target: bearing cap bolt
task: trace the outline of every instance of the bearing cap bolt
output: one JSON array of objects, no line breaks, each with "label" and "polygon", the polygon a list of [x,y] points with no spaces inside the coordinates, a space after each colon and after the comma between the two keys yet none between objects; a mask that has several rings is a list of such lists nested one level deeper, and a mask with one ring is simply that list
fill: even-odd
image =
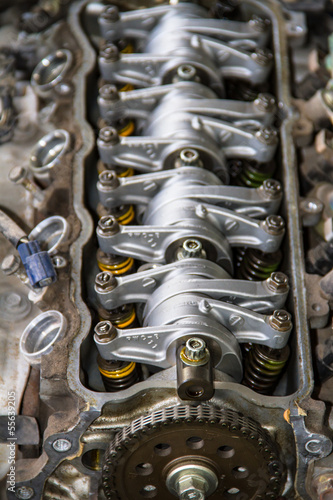
[{"label": "bearing cap bolt", "polygon": [[113,235],[118,233],[119,231],[119,225],[115,217],[109,216],[108,215],[100,218],[98,225],[99,230],[105,235]]},{"label": "bearing cap bolt", "polygon": [[110,321],[101,321],[95,326],[94,331],[96,340],[101,343],[105,343],[110,341],[114,339],[117,335],[117,331]]},{"label": "bearing cap bolt", "polygon": [[180,80],[183,81],[189,81],[194,80],[197,74],[196,69],[194,66],[187,64],[186,65],[182,65],[178,67],[177,71],[177,75]]},{"label": "bearing cap bolt", "polygon": [[95,283],[97,291],[103,291],[108,290],[108,291],[113,289],[116,288],[117,284],[117,280],[115,276],[111,273],[106,271],[98,274],[97,275],[95,279]]},{"label": "bearing cap bolt", "polygon": [[277,292],[282,293],[288,291],[289,287],[289,282],[288,278],[284,273],[280,272],[273,272],[269,278],[267,280],[268,287],[274,292]]},{"label": "bearing cap bolt", "polygon": [[275,215],[269,215],[265,220],[265,225],[268,233],[274,235],[279,235],[283,233],[284,227],[285,226],[284,221],[281,216]]},{"label": "bearing cap bolt", "polygon": [[198,166],[200,159],[199,153],[194,149],[190,148],[189,148],[181,150],[179,157],[181,161],[181,166]]},{"label": "bearing cap bolt", "polygon": [[188,360],[196,362],[205,359],[207,356],[207,350],[206,343],[200,338],[198,338],[194,337],[187,340],[185,347],[184,355],[185,355]]},{"label": "bearing cap bolt", "polygon": [[118,143],[119,141],[119,137],[118,133],[116,129],[112,127],[104,127],[100,130],[99,135],[99,139],[105,143],[110,145],[114,145]]},{"label": "bearing cap bolt", "polygon": [[120,186],[119,180],[116,174],[116,172],[108,170],[103,172],[99,175],[99,181],[102,186],[114,189]]},{"label": "bearing cap bolt", "polygon": [[118,91],[116,86],[111,84],[106,84],[101,87],[99,91],[100,97],[107,101],[111,101],[113,102],[119,100],[119,96]]},{"label": "bearing cap bolt", "polygon": [[269,319],[269,323],[272,328],[281,332],[286,332],[290,331],[292,327],[291,316],[287,311],[283,310],[275,310]]},{"label": "bearing cap bolt", "polygon": [[182,257],[185,258],[190,258],[201,257],[203,248],[202,249],[202,244],[199,240],[193,239],[189,240],[185,240],[182,246]]}]

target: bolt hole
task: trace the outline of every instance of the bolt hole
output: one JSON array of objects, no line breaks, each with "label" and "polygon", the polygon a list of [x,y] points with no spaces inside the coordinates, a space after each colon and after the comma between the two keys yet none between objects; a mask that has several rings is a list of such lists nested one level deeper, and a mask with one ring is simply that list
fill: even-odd
[{"label": "bolt hole", "polygon": [[157,489],[155,486],[151,485],[146,485],[140,492],[141,495],[146,498],[152,498],[157,496]]},{"label": "bolt hole", "polygon": [[316,312],[320,312],[321,310],[321,305],[317,303],[313,303],[315,304],[312,304],[312,309]]},{"label": "bolt hole", "polygon": [[155,453],[160,456],[168,456],[171,452],[171,447],[169,444],[163,443],[158,443],[154,448]]},{"label": "bolt hole", "polygon": [[234,457],[235,452],[234,448],[226,445],[224,446],[220,446],[217,450],[217,454],[222,458],[231,458],[233,455]]},{"label": "bolt hole", "polygon": [[243,479],[249,476],[249,472],[246,468],[241,466],[236,466],[238,467],[233,468],[232,473],[235,478],[239,479]]},{"label": "bolt hole", "polygon": [[98,449],[94,449],[90,450],[83,454],[82,459],[82,463],[86,468],[91,470],[98,471],[102,470],[104,459],[105,450],[96,448]]},{"label": "bolt hole", "polygon": [[197,450],[203,448],[204,444],[204,440],[201,438],[196,436],[192,436],[186,440],[186,444],[190,449]]},{"label": "bolt hole", "polygon": [[150,475],[153,471],[153,466],[149,463],[139,463],[135,468],[135,472],[136,470],[137,474],[144,476]]}]

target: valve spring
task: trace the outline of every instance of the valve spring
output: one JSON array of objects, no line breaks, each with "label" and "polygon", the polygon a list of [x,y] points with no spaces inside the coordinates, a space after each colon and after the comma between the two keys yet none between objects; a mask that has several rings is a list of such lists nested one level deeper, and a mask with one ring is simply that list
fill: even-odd
[{"label": "valve spring", "polygon": [[127,225],[131,223],[135,217],[135,211],[133,205],[122,205],[118,207],[110,209],[105,208],[100,202],[97,207],[97,213],[99,217],[102,217],[108,215],[115,217],[119,224],[123,225]]},{"label": "valve spring", "polygon": [[289,347],[286,346],[282,349],[273,349],[266,346],[255,344],[249,351],[245,360],[244,369],[244,378],[242,383],[260,394],[267,394],[272,393],[277,383],[289,357],[290,351]]},{"label": "valve spring", "polygon": [[101,249],[97,249],[97,256],[96,254],[98,265],[101,271],[108,271],[117,276],[123,276],[135,272],[135,264],[133,258],[104,253]]},{"label": "valve spring", "polygon": [[122,177],[132,177],[134,174],[134,169],[132,168],[128,168],[120,167],[112,165],[108,165],[104,163],[99,159],[97,163],[97,168],[98,174],[100,174],[106,170],[111,170],[116,172],[117,176],[117,177],[121,178]]},{"label": "valve spring", "polygon": [[271,274],[277,270],[282,260],[282,254],[281,250],[270,253],[265,253],[257,249],[246,248],[248,249],[241,249],[236,257],[237,261],[237,278],[253,281],[261,281],[267,279]]},{"label": "valve spring", "polygon": [[247,83],[243,83],[238,80],[229,80],[226,85],[227,85],[227,96],[229,99],[233,99],[245,101],[254,101],[257,97],[259,93],[269,92],[269,84],[264,84],[259,87],[253,87]]},{"label": "valve spring", "polygon": [[128,388],[140,381],[141,375],[141,367],[134,362],[120,361],[109,361],[105,360],[98,355],[97,359],[98,367],[102,377],[105,389],[108,392],[117,392]]},{"label": "valve spring", "polygon": [[264,164],[258,164],[257,162],[251,161],[232,160],[229,165],[230,174],[233,179],[234,177],[235,184],[246,187],[256,188],[261,186],[265,180],[272,178],[276,167],[274,163],[272,162]]},{"label": "valve spring", "polygon": [[120,52],[121,53],[126,54],[130,54],[134,52],[134,45],[132,41],[128,39],[122,39],[117,42],[117,46]]},{"label": "valve spring", "polygon": [[135,123],[133,120],[129,119],[120,119],[116,125],[116,127],[118,131],[119,136],[126,137],[133,135],[135,131]]},{"label": "valve spring", "polygon": [[100,321],[110,321],[116,327],[121,329],[130,328],[134,328],[138,326],[135,307],[133,304],[126,304],[118,308],[111,310],[107,310],[101,307],[98,308],[99,318],[100,316]]},{"label": "valve spring", "polygon": [[[140,380],[141,374],[141,366],[133,362],[112,361],[108,361],[98,356],[97,360],[98,368],[101,374],[105,389],[108,392],[114,392],[127,389],[129,387]],[[101,320],[106,320],[111,321],[113,325],[120,329],[133,328],[138,326],[135,307],[133,304],[127,304],[109,311],[101,307],[98,308],[98,312]]]},{"label": "valve spring", "polygon": [[[134,52],[134,47],[133,43],[129,40],[119,40],[117,44],[119,51],[123,54],[130,54]],[[119,92],[125,92],[129,91],[134,90],[135,87],[131,84],[127,83],[128,84],[121,84],[117,86]],[[122,135],[120,131],[118,135]]]}]

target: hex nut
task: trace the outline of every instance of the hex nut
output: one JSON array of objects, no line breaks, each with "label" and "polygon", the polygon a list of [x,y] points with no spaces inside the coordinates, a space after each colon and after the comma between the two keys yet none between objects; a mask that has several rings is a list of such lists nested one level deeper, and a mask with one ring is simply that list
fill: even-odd
[{"label": "hex nut", "polygon": [[280,292],[280,293],[288,291],[289,287],[288,283],[289,283],[288,277],[285,274],[281,272],[273,272],[267,280],[268,287],[273,291],[276,292]]},{"label": "hex nut", "polygon": [[99,181],[102,186],[114,189],[118,187],[119,187],[120,183],[115,171],[107,170],[106,170],[99,175]]},{"label": "hex nut", "polygon": [[118,8],[115,6],[107,6],[101,15],[103,19],[104,19],[109,22],[116,22],[120,19],[119,12]]},{"label": "hex nut", "polygon": [[119,136],[117,131],[115,128],[106,126],[102,128],[99,133],[99,139],[105,143],[107,144],[114,145],[118,143],[119,141]]},{"label": "hex nut", "polygon": [[254,102],[254,103],[258,108],[259,109],[265,111],[272,111],[275,107],[275,99],[271,94],[267,93],[259,93],[257,97]]},{"label": "hex nut", "polygon": [[114,289],[117,285],[117,280],[115,276],[111,273],[106,271],[98,274],[97,275],[95,279],[96,290],[99,291],[109,291]]},{"label": "hex nut", "polygon": [[118,233],[119,231],[119,225],[115,217],[110,216],[106,215],[106,216],[101,217],[98,223],[98,227],[101,232],[105,235],[106,235],[110,236]]},{"label": "hex nut", "polygon": [[279,235],[283,233],[284,227],[285,226],[284,221],[281,216],[275,215],[269,215],[265,220],[265,225],[268,233],[274,235]]},{"label": "hex nut", "polygon": [[275,310],[269,319],[269,323],[272,328],[281,332],[285,332],[289,331],[292,327],[291,316],[287,311],[283,310]]},{"label": "hex nut", "polygon": [[108,44],[103,47],[100,52],[100,56],[109,62],[115,62],[119,60],[119,50],[116,45],[112,44]]},{"label": "hex nut", "polygon": [[265,194],[270,198],[268,199],[273,199],[278,198],[282,190],[281,184],[277,181],[274,179],[268,179],[264,181],[262,185],[259,189],[262,189]]},{"label": "hex nut", "polygon": [[117,333],[116,329],[110,321],[101,321],[95,326],[94,330],[95,336],[98,341],[102,343],[106,343],[112,340],[116,337]]},{"label": "hex nut", "polygon": [[262,128],[255,133],[256,138],[261,142],[267,145],[273,145],[277,143],[278,139],[276,130],[272,128],[266,127],[267,128]]},{"label": "hex nut", "polygon": [[106,84],[101,87],[99,91],[100,97],[104,99],[105,100],[114,102],[115,101],[119,100],[119,96],[118,91],[116,86],[111,84]]}]

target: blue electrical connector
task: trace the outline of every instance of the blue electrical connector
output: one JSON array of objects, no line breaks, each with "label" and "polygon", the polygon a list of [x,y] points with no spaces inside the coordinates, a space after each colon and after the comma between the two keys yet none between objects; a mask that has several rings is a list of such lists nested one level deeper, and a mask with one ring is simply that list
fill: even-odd
[{"label": "blue electrical connector", "polygon": [[39,243],[36,241],[32,241],[19,244],[17,248],[31,285],[35,288],[42,288],[55,282],[57,279],[56,273],[49,255],[47,251],[41,251]]}]

